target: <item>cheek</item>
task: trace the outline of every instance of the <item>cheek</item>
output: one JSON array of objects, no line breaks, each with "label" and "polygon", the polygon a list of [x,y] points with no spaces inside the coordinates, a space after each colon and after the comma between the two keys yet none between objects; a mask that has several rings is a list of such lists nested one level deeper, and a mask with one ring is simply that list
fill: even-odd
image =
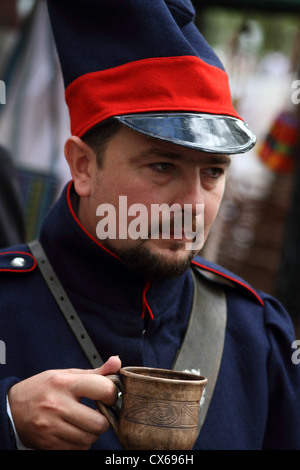
[{"label": "cheek", "polygon": [[146,184],[138,184],[129,178],[123,179],[116,179],[110,178],[110,180],[104,180],[95,185],[93,201],[95,207],[105,203],[114,206],[116,213],[117,221],[124,221],[128,224],[137,217],[146,218],[149,222],[151,213],[151,204],[156,203],[161,203],[161,199],[157,200],[159,196],[144,185]]},{"label": "cheek", "polygon": [[93,182],[92,192],[92,196],[94,201],[96,205],[109,203],[114,205],[118,203],[118,199],[119,195],[125,194],[123,188],[124,184],[120,178],[114,177],[113,173],[109,174],[100,172],[99,173]]},{"label": "cheek", "polygon": [[123,195],[127,197],[127,201],[128,207],[136,204],[141,205],[148,209],[150,211],[152,204],[159,204],[167,202],[167,200],[161,192],[157,191],[157,188],[153,188],[151,185],[144,181],[142,182],[132,179],[124,182],[124,184],[118,186],[118,194]]},{"label": "cheek", "polygon": [[216,217],[222,200],[223,192],[221,189],[220,191],[213,194],[210,194],[210,197],[206,198],[205,202],[204,203],[204,212],[205,230],[206,234],[209,231]]}]

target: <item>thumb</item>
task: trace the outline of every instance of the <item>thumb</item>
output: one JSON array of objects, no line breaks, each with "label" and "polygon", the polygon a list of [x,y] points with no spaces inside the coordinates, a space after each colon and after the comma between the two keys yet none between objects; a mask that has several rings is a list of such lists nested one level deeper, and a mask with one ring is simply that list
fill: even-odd
[{"label": "thumb", "polygon": [[91,371],[93,374],[104,375],[113,374],[117,374],[119,371],[122,365],[121,361],[119,357],[120,356],[111,356],[101,367],[94,369]]}]

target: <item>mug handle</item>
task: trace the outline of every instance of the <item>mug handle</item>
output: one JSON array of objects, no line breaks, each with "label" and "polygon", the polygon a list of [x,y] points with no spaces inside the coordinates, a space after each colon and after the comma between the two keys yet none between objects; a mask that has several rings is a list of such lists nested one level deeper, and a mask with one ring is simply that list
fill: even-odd
[{"label": "mug handle", "polygon": [[117,387],[119,391],[118,394],[118,399],[115,405],[111,406],[106,405],[100,401],[96,401],[96,404],[100,412],[106,417],[116,433],[118,432],[119,421],[120,413],[122,405],[118,404],[118,400],[122,397],[124,391],[123,386],[121,379],[118,375],[108,375],[104,377],[108,377]]}]

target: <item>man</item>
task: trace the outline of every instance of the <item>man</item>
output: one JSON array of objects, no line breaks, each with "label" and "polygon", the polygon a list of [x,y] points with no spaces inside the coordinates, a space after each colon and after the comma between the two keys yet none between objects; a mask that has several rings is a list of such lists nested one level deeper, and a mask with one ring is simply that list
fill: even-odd
[{"label": "man", "polygon": [[[70,109],[72,133],[64,148],[72,176],[60,199],[47,216],[38,243],[10,248],[1,253],[1,335],[6,347],[6,364],[1,366],[1,408],[0,415],[2,448],[61,449],[121,449],[118,438],[94,405],[96,399],[112,406],[116,399],[116,388],[105,375],[118,372],[122,365],[141,365],[153,367],[198,370],[208,378],[206,398],[200,414],[200,430],[194,449],[300,449],[298,392],[300,383],[300,370],[291,360],[293,333],[290,319],[276,300],[251,288],[244,281],[198,257],[196,239],[205,240],[217,213],[224,189],[226,171],[230,163],[229,155],[245,151],[254,145],[255,137],[232,108],[226,75],[219,62],[194,26],[190,1],[158,1],[154,10],[152,1],[97,1],[73,2],[50,0],[49,9],[66,84],[66,98]],[[162,214],[153,222],[153,209],[163,204],[172,209],[167,237]],[[178,223],[185,220],[191,221],[191,226]]]}]

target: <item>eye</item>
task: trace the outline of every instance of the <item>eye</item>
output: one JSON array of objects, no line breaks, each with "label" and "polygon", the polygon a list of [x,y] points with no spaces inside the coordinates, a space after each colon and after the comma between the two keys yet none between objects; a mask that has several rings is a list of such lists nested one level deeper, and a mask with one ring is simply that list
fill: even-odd
[{"label": "eye", "polygon": [[152,163],[150,166],[153,171],[160,173],[165,173],[170,172],[174,170],[174,166],[172,163],[166,162],[155,162],[157,163]]},{"label": "eye", "polygon": [[223,175],[224,175],[225,171],[224,168],[218,167],[209,167],[211,168],[206,168],[203,172],[206,176],[213,179],[217,179]]}]

